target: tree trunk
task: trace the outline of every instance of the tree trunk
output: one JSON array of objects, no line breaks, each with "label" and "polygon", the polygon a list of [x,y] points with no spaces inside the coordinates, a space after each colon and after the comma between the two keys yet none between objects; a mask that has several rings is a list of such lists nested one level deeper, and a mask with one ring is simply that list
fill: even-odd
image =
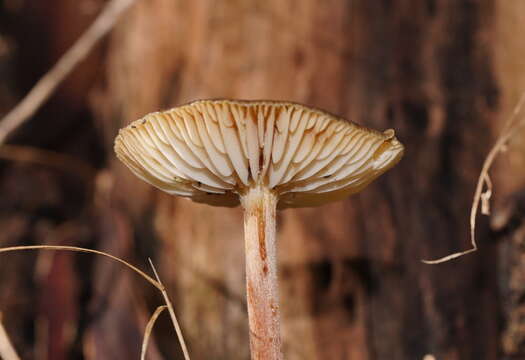
[{"label": "tree trunk", "polygon": [[[266,3],[197,1],[193,3],[159,1],[153,4],[140,3],[113,37],[110,45],[109,82],[103,97],[108,105],[104,125],[110,140],[117,128],[145,113],[198,98],[228,97],[249,99],[266,98],[305,102],[379,129],[393,127],[407,147],[406,157],[397,168],[357,197],[319,209],[289,210],[280,213],[279,260],[282,279],[283,330],[285,355],[288,359],[368,358],[395,359],[421,358],[428,352],[440,358],[496,358],[497,330],[495,258],[490,243],[474,256],[439,266],[425,266],[418,260],[440,256],[467,246],[468,232],[467,217],[475,181],[490,139],[487,129],[498,102],[489,44],[494,10],[491,2],[387,2],[305,1],[298,3],[271,1]],[[158,195],[157,232],[164,245],[163,272],[171,271],[171,285],[194,358],[248,358],[246,318],[240,306],[219,295],[206,281],[223,282],[228,290],[243,297],[241,218],[239,210],[218,210]],[[139,191],[153,191],[125,175]],[[177,205],[168,211],[167,204],[174,201]],[[121,193],[128,199],[131,188]],[[482,223],[479,235],[487,234]]]}]

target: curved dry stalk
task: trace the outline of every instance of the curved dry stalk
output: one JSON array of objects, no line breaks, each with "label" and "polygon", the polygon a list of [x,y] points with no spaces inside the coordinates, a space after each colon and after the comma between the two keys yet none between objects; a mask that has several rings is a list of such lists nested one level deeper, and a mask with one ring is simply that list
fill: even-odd
[{"label": "curved dry stalk", "polygon": [[0,312],[0,359],[7,360],[21,360],[14,348],[4,327],[2,323],[2,315]]},{"label": "curved dry stalk", "polygon": [[[492,194],[492,183],[489,174],[490,169],[497,155],[506,150],[508,142],[525,126],[525,117],[518,121],[518,117],[525,103],[525,92],[523,92],[518,103],[515,108],[511,116],[506,122],[500,135],[484,161],[478,180],[472,204],[470,215],[470,234],[471,248],[465,251],[457,252],[441,258],[433,260],[422,260],[423,263],[430,264],[436,264],[443,263],[470,253],[477,251],[478,248],[475,236],[476,220],[481,201],[482,209],[482,214],[489,215],[490,211],[490,206],[489,201]],[[486,187],[485,191],[482,190]]]},{"label": "curved dry stalk", "polygon": [[[2,248],[0,248],[0,253],[29,250],[38,250],[65,251],[91,253],[103,256],[120,263],[137,273],[158,289],[161,293],[166,304],[166,305],[158,307],[148,323],[142,347],[142,353],[145,357],[145,349],[147,349],[147,344],[153,325],[157,318],[166,307],[168,310],[184,355],[185,360],[190,360],[189,353],[183,337],[182,332],[176,317],[173,306],[171,302],[164,286],[160,279],[151,259],[148,259],[154,273],[156,280],[151,277],[133,265],[117,257],[102,251],[94,250],[86,248],[71,246],[37,245],[33,245],[31,246],[17,246]],[[0,328],[0,337],[2,334]],[[13,358],[14,360],[18,358]]]},{"label": "curved dry stalk", "polygon": [[31,117],[37,110],[49,97],[57,87],[69,74],[89,53],[102,37],[104,37],[114,26],[120,17],[136,0],[112,0],[104,8],[93,23],[81,36],[75,43],[60,59],[52,68],[52,69],[41,78],[24,98],[4,117],[0,123],[0,145],[4,142],[7,136]]},{"label": "curved dry stalk", "polygon": [[73,246],[42,245],[32,245],[30,246],[17,246],[2,248],[0,248],[0,253],[8,252],[21,251],[34,250],[69,251],[76,252],[91,253],[99,255],[104,256],[111,259],[124,265],[135,272],[141,276],[154,286],[161,292],[165,291],[163,285],[133,265],[117,257],[107,253],[101,251]]},{"label": "curved dry stalk", "polygon": [[167,309],[168,308],[166,305],[162,305],[158,307],[152,315],[147,324],[144,335],[143,340],[141,351],[141,360],[145,360],[149,342],[149,339],[155,323],[157,319],[163,311]]},{"label": "curved dry stalk", "polygon": [[166,304],[173,324],[180,344],[184,355],[185,360],[190,360],[189,353],[185,341],[183,337],[182,332],[175,314],[174,309],[170,300],[163,284],[160,279],[151,259],[148,259],[158,283],[159,283],[162,288],[160,289],[163,297]]}]

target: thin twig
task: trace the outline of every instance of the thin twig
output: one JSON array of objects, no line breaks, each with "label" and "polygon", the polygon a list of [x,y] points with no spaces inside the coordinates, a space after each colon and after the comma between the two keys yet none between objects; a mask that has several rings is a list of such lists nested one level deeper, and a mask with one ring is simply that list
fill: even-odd
[{"label": "thin twig", "polygon": [[[525,117],[518,121],[518,117],[525,103],[525,92],[523,92],[519,101],[510,117],[506,122],[500,135],[484,161],[478,180],[472,204],[470,215],[470,234],[471,248],[465,251],[457,252],[435,260],[422,260],[423,263],[430,264],[436,264],[443,263],[478,250],[477,243],[475,237],[476,219],[481,200],[483,203],[482,213],[489,214],[489,200],[492,194],[492,183],[489,176],[490,169],[497,155],[505,150],[508,143],[525,125]],[[486,185],[487,191],[482,191]]]},{"label": "thin twig", "polygon": [[75,43],[60,59],[53,67],[50,71],[43,76],[23,99],[4,117],[0,123],[0,145],[4,142],[7,136],[31,117],[38,109],[50,96],[57,87],[69,74],[90,52],[100,39],[106,35],[114,26],[120,17],[136,0],[111,0],[101,12],[93,23],[81,36]]},{"label": "thin twig", "polygon": [[144,335],[143,340],[141,352],[141,360],[145,360],[149,342],[149,339],[155,323],[157,319],[163,311],[169,308],[165,305],[160,305],[162,306],[157,307],[156,311],[153,313],[150,319],[147,324]]},{"label": "thin twig", "polygon": [[0,359],[7,360],[20,360],[20,358],[16,352],[3,325],[2,322],[2,315],[0,312]]},{"label": "thin twig", "polygon": [[150,258],[149,261],[157,281],[162,287],[161,289],[162,295],[168,308],[171,319],[178,337],[184,356],[185,360],[190,360],[189,353],[185,341],[183,337],[182,332],[175,314],[174,309],[166,291],[164,286],[159,277],[155,267]]},{"label": "thin twig", "polygon": [[67,251],[78,252],[91,253],[101,255],[109,258],[124,265],[140,275],[164,294],[165,293],[165,289],[163,285],[133,265],[117,257],[107,253],[101,251],[78,247],[72,246],[39,245],[34,245],[32,246],[14,246],[12,247],[0,248],[0,253],[7,252],[19,251],[28,250],[36,250]]}]

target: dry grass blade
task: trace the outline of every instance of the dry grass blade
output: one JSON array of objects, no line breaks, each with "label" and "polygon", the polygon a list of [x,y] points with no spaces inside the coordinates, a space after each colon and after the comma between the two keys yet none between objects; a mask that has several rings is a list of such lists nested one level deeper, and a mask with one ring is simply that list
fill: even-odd
[{"label": "dry grass blade", "polygon": [[2,323],[2,315],[0,312],[0,358],[4,360],[20,360],[20,358],[17,354],[12,344]]},{"label": "dry grass blade", "polygon": [[174,309],[166,291],[159,277],[155,267],[150,258],[149,261],[157,281],[162,287],[161,291],[166,304],[173,324],[183,352],[185,360],[190,360],[190,358],[185,341],[183,337],[181,329],[175,314]]},{"label": "dry grass blade", "polygon": [[[525,103],[525,92],[523,92],[520,99],[511,116],[504,125],[502,132],[494,145],[485,159],[478,180],[472,204],[470,215],[470,234],[471,248],[465,251],[457,252],[441,258],[433,260],[422,260],[423,263],[430,264],[436,264],[443,263],[470,253],[477,251],[477,245],[475,236],[476,220],[481,201],[482,209],[482,213],[486,215],[490,213],[489,201],[492,194],[492,183],[489,176],[490,169],[497,155],[501,152],[505,151],[508,143],[525,125],[525,117],[518,120],[518,115],[520,114]],[[483,191],[484,187],[487,190]]]},{"label": "dry grass blade", "polygon": [[141,360],[145,360],[150,336],[155,323],[157,319],[163,311],[169,308],[165,305],[161,305],[155,310],[147,324],[143,340],[141,352]]},{"label": "dry grass blade", "polygon": [[141,270],[129,263],[117,257],[107,253],[101,251],[78,247],[72,246],[64,246],[42,245],[34,245],[32,246],[17,246],[2,248],[0,248],[0,253],[29,250],[37,250],[66,251],[77,252],[90,253],[99,255],[107,257],[126,266],[127,267],[137,273],[158,289],[160,292],[165,292],[164,286],[159,282],[154,279],[145,273]]},{"label": "dry grass blade", "polygon": [[[136,267],[125,261],[115,256],[101,251],[72,246],[36,245],[31,246],[17,246],[0,248],[0,253],[30,250],[65,251],[88,253],[100,255],[120,263],[137,273],[157,288],[161,292],[166,305],[158,307],[147,324],[142,346],[141,359],[145,358],[149,339],[152,329],[156,320],[163,310],[167,308],[179,340],[184,356],[185,360],[190,360],[189,354],[179,324],[175,315],[174,309],[165,289],[150,258],[149,261],[154,273],[156,280],[151,277]],[[4,334],[6,340],[7,338],[0,321],[0,355],[3,360],[11,360],[20,359],[17,357],[5,357],[2,351],[4,343],[2,336]]]},{"label": "dry grass blade", "polygon": [[111,0],[98,16],[91,26],[87,29],[77,41],[61,58],[48,73],[43,76],[20,103],[4,117],[0,123],[0,145],[4,142],[7,136],[31,117],[37,110],[49,97],[57,87],[75,67],[79,63],[87,56],[97,42],[111,30],[124,11],[130,7],[136,0]]}]

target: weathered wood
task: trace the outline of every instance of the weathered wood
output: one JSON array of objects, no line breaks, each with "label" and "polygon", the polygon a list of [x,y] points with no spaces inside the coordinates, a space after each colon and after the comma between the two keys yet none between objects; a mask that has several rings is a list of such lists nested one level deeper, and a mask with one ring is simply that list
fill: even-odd
[{"label": "weathered wood", "polygon": [[[493,292],[496,285],[494,248],[487,244],[477,255],[434,268],[420,263],[420,259],[440,256],[468,245],[467,215],[476,178],[491,136],[486,130],[499,101],[491,62],[490,35],[493,28],[492,2],[450,1],[349,2],[345,1],[256,2],[162,1],[140,4],[117,31],[109,45],[108,86],[104,92],[107,114],[101,117],[109,139],[118,127],[148,112],[199,98],[225,97],[287,99],[321,107],[361,123],[381,129],[394,127],[409,151],[399,166],[359,196],[320,209],[288,210],[280,213],[279,256],[282,273],[283,330],[285,357],[289,359],[396,359],[421,358],[428,353],[451,359],[496,359],[497,339],[497,299]],[[223,282],[230,293],[243,294],[241,222],[239,210],[216,210],[157,194],[157,235],[162,239],[164,272],[172,268],[172,286],[194,358],[246,358],[248,349],[246,318],[238,304],[220,296],[203,278]],[[125,186],[123,194],[152,192],[149,188],[119,171]],[[486,231],[482,223],[479,232],[482,239]]]}]

